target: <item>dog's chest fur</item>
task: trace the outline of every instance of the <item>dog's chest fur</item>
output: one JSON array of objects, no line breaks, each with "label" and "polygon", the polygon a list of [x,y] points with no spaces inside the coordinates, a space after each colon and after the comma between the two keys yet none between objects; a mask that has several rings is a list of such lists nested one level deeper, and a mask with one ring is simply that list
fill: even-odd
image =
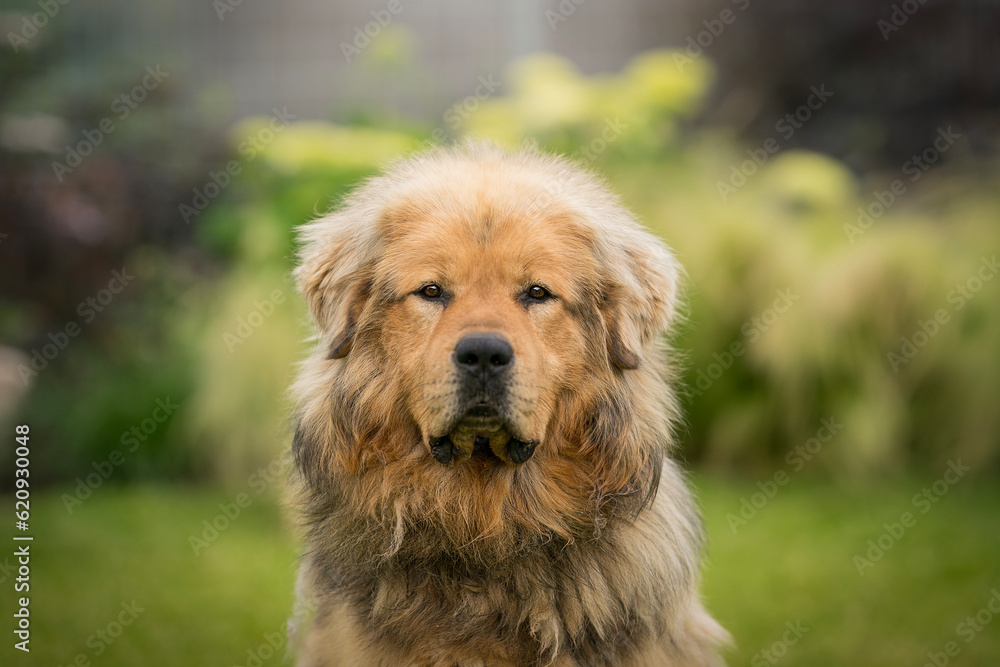
[{"label": "dog's chest fur", "polygon": [[[370,642],[409,657],[433,647],[434,655],[425,655],[426,664],[438,664],[444,655],[455,655],[455,664],[463,664],[462,656],[488,656],[498,664],[525,665],[550,664],[556,657],[569,657],[576,666],[624,664],[629,656],[643,649],[666,632],[671,604],[670,584],[663,569],[630,562],[613,532],[567,544],[554,541],[525,543],[518,554],[498,561],[492,553],[481,554],[491,567],[476,564],[475,546],[470,544],[471,553],[429,555],[435,537],[419,530],[388,559],[374,547],[384,541],[374,538],[368,525],[368,535],[357,535],[313,560],[324,564],[320,579],[323,586],[350,606],[357,626]],[[643,582],[634,580],[640,571]]]}]

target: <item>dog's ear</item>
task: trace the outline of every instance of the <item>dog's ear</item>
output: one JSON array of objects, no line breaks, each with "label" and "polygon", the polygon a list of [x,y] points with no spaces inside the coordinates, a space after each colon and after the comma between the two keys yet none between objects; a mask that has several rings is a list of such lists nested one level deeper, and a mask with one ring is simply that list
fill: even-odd
[{"label": "dog's ear", "polygon": [[346,357],[351,350],[353,346],[357,331],[357,325],[361,311],[368,297],[368,288],[354,280],[354,284],[347,288],[347,292],[344,297],[344,302],[342,322],[329,344],[328,359],[340,359]]},{"label": "dog's ear", "polygon": [[357,333],[359,320],[371,289],[371,269],[377,244],[374,225],[349,206],[343,210],[306,225],[300,229],[299,239],[302,244],[295,276],[321,338],[328,350],[328,359],[344,358],[351,350]]},{"label": "dog's ear", "polygon": [[612,254],[617,255],[608,265],[602,308],[607,334],[607,348],[610,359],[619,369],[630,370],[638,368],[659,336],[669,328],[675,312],[679,278],[679,266],[672,254],[660,241],[644,230],[628,229],[618,240]]}]

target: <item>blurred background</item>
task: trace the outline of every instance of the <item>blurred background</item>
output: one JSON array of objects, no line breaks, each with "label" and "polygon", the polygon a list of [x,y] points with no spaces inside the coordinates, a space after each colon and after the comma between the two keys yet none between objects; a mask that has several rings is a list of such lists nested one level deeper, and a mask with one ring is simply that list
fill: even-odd
[{"label": "blurred background", "polygon": [[470,136],[516,146],[530,140],[602,174],[630,207],[673,247],[687,271],[685,321],[673,342],[685,360],[685,414],[677,454],[691,469],[709,532],[705,601],[737,641],[727,657],[733,665],[988,665],[1000,661],[1000,363],[1000,6],[993,0],[904,0],[900,2],[512,0],[504,3],[415,0],[263,2],[259,0],[4,0],[0,7],[0,429],[0,484],[13,514],[16,424],[31,427],[32,653],[12,649],[16,568],[13,547],[0,551],[4,645],[14,664],[283,665],[298,546],[280,507],[288,434],[286,389],[307,347],[305,309],[290,279],[295,230],[394,157]]}]

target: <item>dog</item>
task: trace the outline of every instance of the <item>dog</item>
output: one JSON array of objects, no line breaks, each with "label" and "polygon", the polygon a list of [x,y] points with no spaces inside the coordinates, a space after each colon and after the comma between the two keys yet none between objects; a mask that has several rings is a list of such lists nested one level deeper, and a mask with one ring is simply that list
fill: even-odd
[{"label": "dog", "polygon": [[568,161],[530,148],[514,151],[474,143],[437,149],[398,162],[351,193],[334,212],[302,227],[297,279],[316,329],[316,346],[295,383],[294,506],[301,520],[305,547],[297,586],[300,615],[293,623],[300,667],[700,666],[720,664],[717,649],[728,635],[704,610],[697,592],[704,532],[680,467],[668,457],[678,409],[671,355],[662,337],[675,318],[680,270],[667,247],[642,227],[600,180]]}]

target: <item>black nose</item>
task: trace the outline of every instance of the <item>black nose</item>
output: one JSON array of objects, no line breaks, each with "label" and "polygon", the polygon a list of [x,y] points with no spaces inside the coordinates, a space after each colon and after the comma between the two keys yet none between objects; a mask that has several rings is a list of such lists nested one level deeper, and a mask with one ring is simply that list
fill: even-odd
[{"label": "black nose", "polygon": [[459,367],[475,375],[480,376],[485,379],[500,373],[510,366],[513,360],[513,350],[509,343],[502,337],[494,334],[474,334],[460,340],[455,349],[454,360]]}]

